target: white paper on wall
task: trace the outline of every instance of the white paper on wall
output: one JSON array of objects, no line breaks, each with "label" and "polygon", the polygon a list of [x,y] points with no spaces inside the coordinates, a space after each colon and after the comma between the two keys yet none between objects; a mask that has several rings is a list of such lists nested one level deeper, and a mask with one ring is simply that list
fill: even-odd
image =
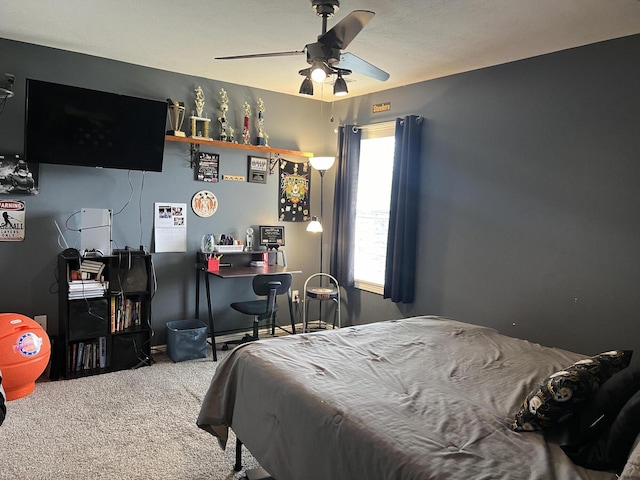
[{"label": "white paper on wall", "polygon": [[187,230],[186,203],[156,202],[154,205],[154,225],[155,253],[168,252],[186,252],[186,234]]}]

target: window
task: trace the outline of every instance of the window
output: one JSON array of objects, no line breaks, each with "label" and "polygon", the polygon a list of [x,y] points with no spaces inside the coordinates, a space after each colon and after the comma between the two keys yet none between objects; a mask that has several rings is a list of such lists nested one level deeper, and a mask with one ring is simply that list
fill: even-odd
[{"label": "window", "polygon": [[395,122],[363,126],[360,151],[359,173],[357,191],[355,228],[356,248],[354,263],[355,287],[379,294],[383,293],[385,273],[387,240],[392,179],[395,142]]}]

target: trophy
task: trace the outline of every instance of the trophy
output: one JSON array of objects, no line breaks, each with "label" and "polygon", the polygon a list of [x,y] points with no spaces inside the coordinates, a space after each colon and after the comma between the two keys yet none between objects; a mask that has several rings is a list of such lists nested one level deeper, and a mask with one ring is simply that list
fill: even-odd
[{"label": "trophy", "polygon": [[226,116],[228,109],[228,97],[227,92],[222,88],[219,93],[221,97],[220,109],[222,113],[218,120],[221,126],[220,137],[220,141],[233,141],[232,134],[230,139],[227,134],[227,129],[229,128]]},{"label": "trophy", "polygon": [[266,141],[266,135],[264,131],[264,115],[265,109],[263,100],[260,97],[257,102],[258,117],[257,126],[258,130],[257,141],[257,145],[263,146],[267,146]]},{"label": "trophy", "polygon": [[243,140],[243,144],[248,145],[250,144],[250,119],[251,109],[249,104],[245,100],[244,105],[244,120],[242,136]]},{"label": "trophy", "polygon": [[252,227],[248,227],[246,231],[246,243],[245,250],[248,251],[252,251],[253,249],[253,238],[254,230]]},{"label": "trophy", "polygon": [[169,135],[180,137],[186,137],[185,132],[181,131],[181,130],[185,115],[185,110],[184,102],[178,102],[167,98],[168,108],[167,113],[171,129],[166,132]]},{"label": "trophy", "polygon": [[228,137],[228,141],[231,143],[238,143],[235,141],[234,134],[235,136],[235,131],[233,127],[229,126],[228,129],[229,132]]},{"label": "trophy", "polygon": [[[195,90],[196,96],[195,102],[196,108],[195,114],[193,111],[190,118],[191,122],[191,137],[194,138],[211,139],[209,136],[209,128],[211,120],[205,116],[203,118],[203,113],[205,101],[204,93],[202,89],[199,85]],[[202,124],[202,129],[197,128]]]}]

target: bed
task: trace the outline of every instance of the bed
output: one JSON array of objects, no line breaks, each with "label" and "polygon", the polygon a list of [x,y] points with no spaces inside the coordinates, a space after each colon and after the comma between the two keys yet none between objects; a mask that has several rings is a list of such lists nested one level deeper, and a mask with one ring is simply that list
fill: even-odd
[{"label": "bed", "polygon": [[[513,431],[514,416],[533,387],[543,378],[587,356],[506,336],[492,329],[440,317],[423,316],[257,341],[238,347],[219,363],[197,419],[197,425],[215,436],[223,449],[227,446],[230,428],[256,459],[276,480],[427,479],[616,479],[614,474],[576,466],[559,446],[542,433]],[[629,462],[629,468],[637,468],[637,455]]]}]

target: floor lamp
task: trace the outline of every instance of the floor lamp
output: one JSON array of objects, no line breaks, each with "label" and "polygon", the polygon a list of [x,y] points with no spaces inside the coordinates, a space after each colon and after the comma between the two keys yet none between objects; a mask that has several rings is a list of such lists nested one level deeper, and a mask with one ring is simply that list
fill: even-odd
[{"label": "floor lamp", "polygon": [[[320,233],[320,273],[323,273],[323,227],[322,222],[324,221],[323,214],[324,181],[324,176],[327,170],[332,167],[335,162],[335,157],[331,156],[325,157],[311,157],[309,161],[312,167],[320,173],[320,217],[312,216],[312,220],[307,227],[307,232]],[[319,316],[321,322],[322,320],[322,303],[319,304]],[[323,278],[321,275],[320,280],[320,286],[322,287]]]},{"label": "floor lamp", "polygon": [[323,273],[323,228],[322,224],[323,220],[324,176],[327,170],[332,167],[335,161],[335,157],[331,156],[331,157],[310,157],[310,163],[312,167],[319,172],[321,181],[320,192],[320,217],[312,216],[312,220],[307,227],[307,232],[321,233],[320,244],[320,273]]}]

